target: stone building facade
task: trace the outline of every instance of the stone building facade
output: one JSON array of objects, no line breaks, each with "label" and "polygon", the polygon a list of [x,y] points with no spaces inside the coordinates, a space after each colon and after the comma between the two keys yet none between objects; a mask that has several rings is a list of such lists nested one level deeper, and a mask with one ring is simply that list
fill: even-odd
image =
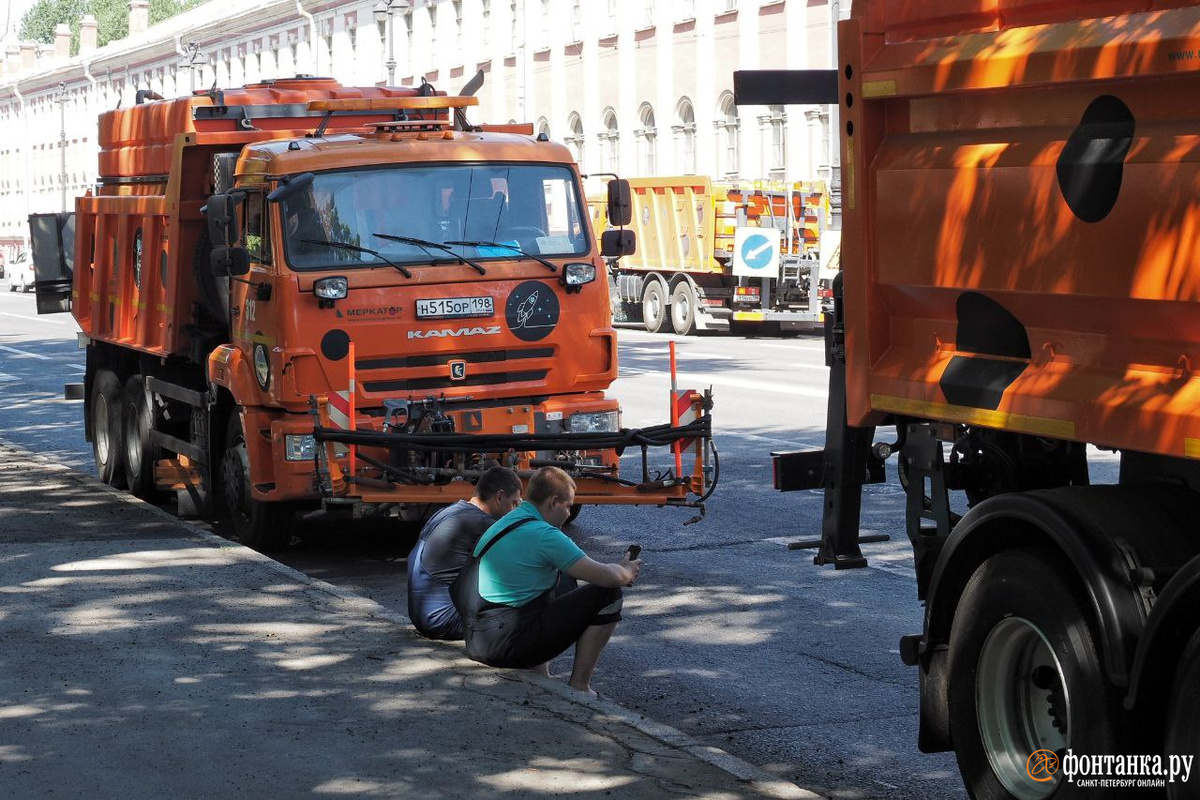
[{"label": "stone building facade", "polygon": [[19,44],[7,47],[0,63],[0,247],[11,253],[25,241],[27,214],[68,208],[96,179],[95,116],[103,110],[134,103],[139,88],[167,96],[305,73],[332,77],[347,85],[385,84],[390,60],[396,85],[417,86],[424,79],[454,94],[480,69],[486,76],[475,121],[525,121],[572,147],[584,172],[619,172],[623,177],[701,173],[718,178],[805,180],[829,178],[831,155],[827,106],[738,107],[733,104],[733,71],[740,69],[830,69],[833,18],[849,14],[846,0],[776,0],[390,0],[297,0],[214,0],[149,28],[147,0],[130,0],[130,36],[97,49],[94,19],[83,19],[78,55],[69,56],[69,32],[63,24],[54,45]]}]

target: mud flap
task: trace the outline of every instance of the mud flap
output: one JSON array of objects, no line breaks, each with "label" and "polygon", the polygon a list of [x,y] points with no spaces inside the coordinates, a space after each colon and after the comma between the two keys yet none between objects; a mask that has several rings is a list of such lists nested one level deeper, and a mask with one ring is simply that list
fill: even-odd
[{"label": "mud flap", "polygon": [[31,214],[29,218],[31,253],[34,268],[37,314],[70,312],[75,250],[75,216],[73,212]]}]

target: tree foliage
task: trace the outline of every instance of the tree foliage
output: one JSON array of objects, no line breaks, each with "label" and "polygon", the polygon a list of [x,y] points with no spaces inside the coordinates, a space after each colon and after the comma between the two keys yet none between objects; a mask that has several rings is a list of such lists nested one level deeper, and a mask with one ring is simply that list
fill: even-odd
[{"label": "tree foliage", "polygon": [[[84,14],[92,14],[97,20],[97,46],[103,46],[112,41],[124,38],[128,35],[129,0],[38,0],[22,18],[20,34],[22,40],[53,43],[56,25],[67,22],[72,32],[71,53],[78,54],[80,22]],[[202,3],[207,0],[149,0],[149,24],[152,25]]]}]

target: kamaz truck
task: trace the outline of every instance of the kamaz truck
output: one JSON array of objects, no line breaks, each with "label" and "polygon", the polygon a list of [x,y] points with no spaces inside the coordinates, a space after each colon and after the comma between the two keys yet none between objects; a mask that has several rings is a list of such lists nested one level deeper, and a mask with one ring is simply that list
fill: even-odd
[{"label": "kamaz truck", "polygon": [[[885,479],[885,460],[894,457],[906,498],[905,525],[913,550],[924,628],[900,641],[900,655],[919,675],[921,750],[954,750],[966,788],[976,798],[1200,796],[1193,762],[1200,745],[1200,243],[1200,4],[1175,0],[962,0],[857,0],[840,29],[836,76],[741,74],[738,102],[836,102],[840,113],[843,213],[842,270],[826,332],[830,382],[825,450],[775,454],[777,487],[825,490],[824,521],[817,563],[861,568],[860,513],[864,484]],[[1120,463],[1104,486],[1095,480],[1101,454]]]},{"label": "kamaz truck", "polygon": [[[185,507],[226,512],[243,542],[265,551],[288,543],[296,513],[413,515],[470,495],[472,481],[491,463],[505,464],[523,475],[547,463],[567,469],[578,482],[577,502],[698,505],[708,493],[709,398],[697,392],[677,391],[671,405],[677,423],[632,431],[621,427],[618,402],[604,393],[617,375],[617,349],[599,247],[589,221],[578,170],[566,150],[522,125],[478,126],[465,113],[478,99],[421,89],[355,88],[304,76],[138,104],[99,116],[99,182],[68,215],[37,215],[32,221],[40,311],[72,309],[86,343],[85,424],[100,478],[143,497],[174,489]],[[635,247],[632,232],[618,228],[604,236],[604,252],[623,255]],[[629,187],[613,182],[610,215],[629,222]],[[636,471],[632,478],[619,469],[622,452]]]}]

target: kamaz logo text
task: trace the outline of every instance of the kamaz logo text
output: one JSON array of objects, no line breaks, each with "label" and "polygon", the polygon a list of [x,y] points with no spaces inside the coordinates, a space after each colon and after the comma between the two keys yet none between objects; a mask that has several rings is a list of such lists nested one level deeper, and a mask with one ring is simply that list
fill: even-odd
[{"label": "kamaz logo text", "polygon": [[488,326],[486,327],[467,327],[452,329],[436,329],[425,331],[409,331],[406,338],[410,339],[449,338],[482,335],[499,335],[501,331],[500,326]]}]

